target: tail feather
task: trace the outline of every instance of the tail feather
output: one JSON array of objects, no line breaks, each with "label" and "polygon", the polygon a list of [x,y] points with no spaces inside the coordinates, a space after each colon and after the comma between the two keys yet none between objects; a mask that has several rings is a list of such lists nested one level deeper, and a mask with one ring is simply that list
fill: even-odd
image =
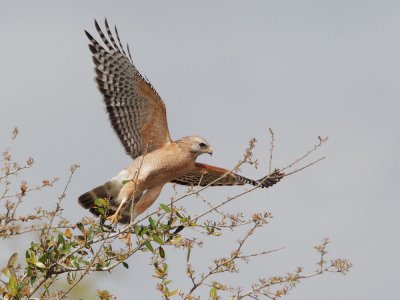
[{"label": "tail feather", "polygon": [[[118,200],[118,196],[121,189],[123,185],[121,180],[111,180],[81,195],[78,199],[79,203],[86,209],[89,209],[90,212],[99,217],[99,212],[96,208],[94,204],[96,199],[101,198],[106,199],[109,203],[109,209],[106,213],[106,217],[114,214],[116,211],[120,203]],[[130,215],[129,205],[125,206],[120,213],[120,217],[119,222],[124,224],[129,223],[131,218]]]},{"label": "tail feather", "polygon": [[119,203],[116,203],[119,192],[123,185],[118,180],[113,180],[105,183],[81,195],[78,200],[79,202],[84,208],[89,209],[94,205],[95,200],[99,198],[103,198],[108,200],[111,206],[115,206]]}]

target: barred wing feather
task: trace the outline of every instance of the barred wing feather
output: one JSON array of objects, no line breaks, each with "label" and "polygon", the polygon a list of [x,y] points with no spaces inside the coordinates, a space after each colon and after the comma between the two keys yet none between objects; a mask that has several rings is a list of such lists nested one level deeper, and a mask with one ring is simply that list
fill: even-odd
[{"label": "barred wing feather", "polygon": [[183,185],[196,186],[228,186],[250,184],[254,186],[259,186],[263,188],[267,188],[277,183],[284,177],[284,173],[280,172],[279,170],[275,170],[272,174],[266,176],[258,180],[253,180],[229,171],[229,170],[205,164],[200,163],[196,163],[196,169],[193,171],[183,176],[176,179],[171,182]]},{"label": "barred wing feather", "polygon": [[93,55],[93,60],[95,65],[96,79],[99,89],[103,96],[109,118],[113,128],[118,136],[128,154],[134,159],[147,151],[149,152],[162,147],[165,144],[171,142],[170,135],[168,129],[165,104],[152,86],[139,72],[134,65],[130,54],[129,47],[127,47],[129,55],[128,57],[120,41],[117,29],[115,27],[115,39],[109,26],[107,20],[105,22],[107,37],[103,32],[95,20],[95,25],[98,33],[105,47],[104,47],[86,31],[85,32],[90,41],[89,48]]}]

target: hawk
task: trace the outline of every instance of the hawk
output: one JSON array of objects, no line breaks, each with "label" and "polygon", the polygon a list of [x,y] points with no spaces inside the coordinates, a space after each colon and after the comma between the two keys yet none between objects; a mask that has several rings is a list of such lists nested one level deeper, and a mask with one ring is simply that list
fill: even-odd
[{"label": "hawk", "polygon": [[200,186],[228,186],[249,184],[266,188],[276,184],[285,174],[277,171],[258,180],[252,180],[222,168],[196,162],[197,157],[202,154],[208,154],[212,155],[213,151],[210,145],[204,138],[197,136],[187,136],[175,141],[171,139],[168,128],[165,104],[150,82],[140,74],[133,62],[128,45],[125,50],[121,43],[116,26],[113,34],[106,19],[105,23],[106,35],[102,30],[95,19],[95,27],[104,45],[102,45],[85,30],[86,35],[90,42],[89,46],[95,67],[96,77],[98,88],[103,96],[110,122],[127,153],[133,160],[130,166],[120,172],[109,181],[80,196],[79,203],[85,208],[98,215],[99,211],[95,209],[95,202],[99,197],[107,200],[109,208],[107,218],[113,223],[119,222],[124,223],[132,222],[139,215],[152,205],[159,195],[164,185],[170,182],[183,185]]}]

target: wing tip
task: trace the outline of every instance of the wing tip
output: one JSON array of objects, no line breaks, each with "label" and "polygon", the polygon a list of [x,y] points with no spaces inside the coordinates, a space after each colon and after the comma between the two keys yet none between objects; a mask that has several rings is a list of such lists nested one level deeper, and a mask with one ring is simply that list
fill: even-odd
[{"label": "wing tip", "polygon": [[285,177],[285,173],[278,169],[275,169],[272,173],[256,181],[257,185],[260,185],[262,189],[263,188],[267,188],[272,186],[278,183],[279,181]]},{"label": "wing tip", "polygon": [[93,36],[86,30],[84,30],[84,32],[89,40],[91,41],[94,40]]},{"label": "wing tip", "polygon": [[96,19],[94,19],[94,24],[97,31],[101,31],[101,29]]}]

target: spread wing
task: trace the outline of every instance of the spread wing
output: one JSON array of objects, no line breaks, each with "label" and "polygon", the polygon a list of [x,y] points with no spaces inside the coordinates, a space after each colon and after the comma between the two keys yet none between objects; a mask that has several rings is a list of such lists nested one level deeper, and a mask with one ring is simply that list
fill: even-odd
[{"label": "spread wing", "polygon": [[95,19],[95,24],[97,31],[103,42],[105,47],[98,42],[86,31],[85,32],[90,41],[89,48],[93,55],[93,60],[95,65],[96,79],[99,89],[103,96],[108,114],[110,120],[113,128],[118,136],[128,154],[133,158],[141,155],[146,151],[150,152],[161,147],[165,144],[171,142],[167,122],[165,104],[152,86],[139,72],[134,65],[127,45],[128,57],[120,41],[117,29],[115,26],[115,34],[118,45],[109,27],[107,20],[105,22],[107,38],[103,32]]},{"label": "spread wing", "polygon": [[272,174],[266,176],[258,180],[253,180],[229,171],[229,170],[205,164],[196,163],[196,167],[195,171],[188,173],[183,176],[176,179],[171,182],[183,185],[196,186],[228,186],[250,184],[254,186],[259,186],[263,188],[269,187],[275,184],[281,180],[285,175],[285,174],[276,169]]}]

